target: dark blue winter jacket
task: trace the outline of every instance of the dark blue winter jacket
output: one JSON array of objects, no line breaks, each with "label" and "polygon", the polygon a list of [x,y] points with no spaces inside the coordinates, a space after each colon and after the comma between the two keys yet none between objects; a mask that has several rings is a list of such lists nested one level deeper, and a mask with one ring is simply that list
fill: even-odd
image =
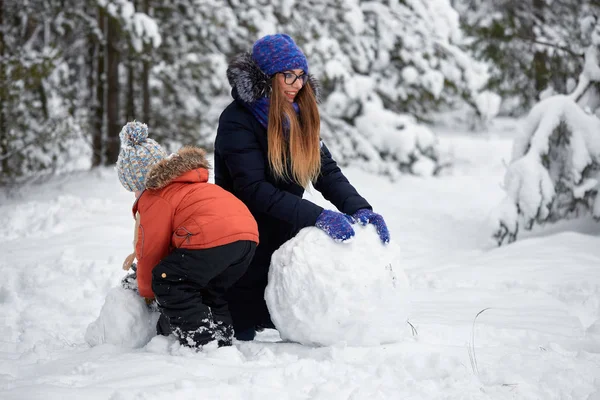
[{"label": "dark blue winter jacket", "polygon": [[[270,78],[261,71],[248,53],[235,57],[228,67],[227,75],[231,85],[234,100],[221,114],[215,142],[214,165],[215,183],[232,193],[244,202],[257,221],[260,241],[252,261],[246,272],[227,293],[228,306],[236,333],[245,337],[244,331],[262,326],[272,326],[263,293],[267,285],[271,256],[282,244],[297,234],[303,227],[314,226],[323,208],[302,198],[305,189],[296,183],[276,177],[269,167],[267,130],[244,104],[251,104],[270,93]],[[371,208],[368,202],[358,194],[342,173],[325,145],[321,146],[321,172],[314,186],[328,200],[343,213],[352,214],[359,209]],[[318,83],[309,75],[309,84],[318,95]]]},{"label": "dark blue winter jacket", "polygon": [[[303,198],[304,189],[296,183],[276,178],[270,168],[267,155],[267,131],[244,105],[234,100],[221,115],[215,143],[214,168],[215,174],[215,183],[229,191],[243,201],[258,222],[260,243],[257,250],[272,252],[303,228],[314,225],[323,208]],[[365,199],[361,197],[343,174],[324,144],[321,149],[321,173],[313,187],[342,212],[350,215],[359,209],[372,208]]]}]

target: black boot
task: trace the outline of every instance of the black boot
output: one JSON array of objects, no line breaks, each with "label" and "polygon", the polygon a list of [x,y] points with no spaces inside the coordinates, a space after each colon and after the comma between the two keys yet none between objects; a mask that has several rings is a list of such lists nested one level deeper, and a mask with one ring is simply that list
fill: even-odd
[{"label": "black boot", "polygon": [[215,332],[215,338],[217,341],[219,347],[230,346],[232,345],[232,341],[234,333],[232,325],[218,322]]},{"label": "black boot", "polygon": [[253,341],[256,335],[256,329],[253,327],[239,331],[235,331],[235,338],[240,341]]},{"label": "black boot", "polygon": [[156,328],[157,332],[158,335],[167,336],[171,334],[172,333],[172,329],[169,323],[168,319],[165,315],[161,313],[157,322]]},{"label": "black boot", "polygon": [[135,268],[135,264],[134,263],[133,271],[122,278],[121,282],[121,286],[126,289],[135,291],[137,294],[138,292],[137,275]]}]

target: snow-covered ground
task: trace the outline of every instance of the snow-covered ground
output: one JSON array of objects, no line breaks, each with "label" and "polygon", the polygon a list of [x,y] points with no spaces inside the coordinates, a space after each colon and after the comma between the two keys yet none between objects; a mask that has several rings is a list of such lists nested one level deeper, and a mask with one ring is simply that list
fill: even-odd
[{"label": "snow-covered ground", "polygon": [[[342,344],[326,347],[312,347],[280,341],[276,331],[263,331],[254,342],[195,353],[161,337],[155,337],[143,348],[134,349],[105,345],[90,348],[83,338],[89,324],[98,317],[108,292],[124,275],[120,263],[131,250],[131,194],[123,190],[112,168],[61,176],[11,193],[0,193],[0,399],[356,399],[600,399],[600,224],[573,222],[521,236],[517,243],[497,249],[489,238],[493,230],[487,216],[505,195],[500,186],[511,151],[511,132],[500,132],[476,136],[452,132],[439,132],[443,149],[456,157],[455,166],[439,178],[403,177],[394,183],[353,168],[344,169],[352,182],[386,219],[412,287],[412,308],[409,320],[418,333],[393,344],[370,347],[352,347]],[[310,195],[315,201],[326,204],[317,194]]]}]

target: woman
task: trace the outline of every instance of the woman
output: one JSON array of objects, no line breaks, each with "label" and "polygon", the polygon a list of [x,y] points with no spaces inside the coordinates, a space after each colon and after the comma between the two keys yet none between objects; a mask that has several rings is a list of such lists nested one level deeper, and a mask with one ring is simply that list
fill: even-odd
[{"label": "woman", "polygon": [[[263,37],[253,44],[252,53],[239,54],[228,67],[227,75],[232,88],[233,101],[221,114],[215,142],[214,170],[216,183],[234,194],[246,204],[258,223],[260,243],[246,274],[228,291],[228,300],[233,321],[235,336],[238,340],[253,340],[257,328],[273,327],[264,298],[271,256],[275,250],[305,227],[316,226],[322,229],[335,240],[344,241],[355,235],[352,226],[356,219],[362,224],[373,223],[383,243],[389,242],[389,233],[383,218],[374,212],[369,204],[346,179],[320,138],[320,119],[317,104],[317,81],[309,74],[308,61],[289,35],[277,34]],[[302,198],[305,188],[311,184],[342,212],[327,210]]]}]

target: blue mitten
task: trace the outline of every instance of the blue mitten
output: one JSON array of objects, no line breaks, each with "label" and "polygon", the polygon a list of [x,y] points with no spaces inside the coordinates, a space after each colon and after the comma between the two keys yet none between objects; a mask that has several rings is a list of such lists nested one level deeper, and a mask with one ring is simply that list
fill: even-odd
[{"label": "blue mitten", "polygon": [[315,226],[323,230],[332,238],[337,241],[344,241],[349,239],[355,235],[354,230],[350,224],[354,222],[351,216],[329,210],[323,210],[316,221]]},{"label": "blue mitten", "polygon": [[383,243],[389,243],[390,239],[389,231],[385,222],[382,216],[368,209],[360,209],[353,214],[353,218],[357,220],[360,224],[364,226],[370,223],[376,226],[376,231],[380,238]]}]

